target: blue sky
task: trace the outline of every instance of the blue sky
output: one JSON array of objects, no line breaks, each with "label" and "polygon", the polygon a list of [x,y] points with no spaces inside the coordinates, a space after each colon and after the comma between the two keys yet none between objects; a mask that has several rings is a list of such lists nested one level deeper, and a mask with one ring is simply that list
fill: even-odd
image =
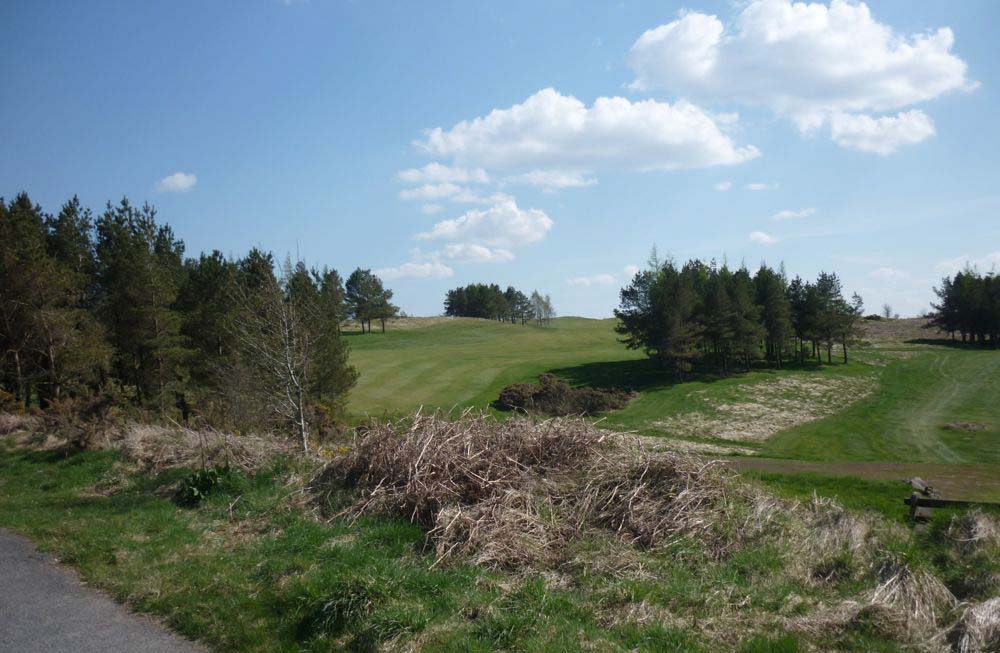
[{"label": "blue sky", "polygon": [[247,0],[242,2],[7,2],[0,7],[5,36],[0,41],[0,194],[9,198],[22,189],[51,212],[74,193],[95,210],[122,196],[153,203],[194,253],[214,249],[238,256],[254,245],[348,272],[357,266],[379,269],[407,313],[438,314],[445,289],[477,280],[549,292],[562,315],[609,316],[631,267],[643,265],[652,244],[680,260],[695,257],[778,264],[807,277],[832,269],[876,312],[885,300],[905,315],[927,308],[933,283],[968,260],[985,269],[1000,264],[1000,94],[1000,50],[995,37],[1000,5],[991,1],[792,4],[785,0],[745,2],[576,2],[432,3]]}]

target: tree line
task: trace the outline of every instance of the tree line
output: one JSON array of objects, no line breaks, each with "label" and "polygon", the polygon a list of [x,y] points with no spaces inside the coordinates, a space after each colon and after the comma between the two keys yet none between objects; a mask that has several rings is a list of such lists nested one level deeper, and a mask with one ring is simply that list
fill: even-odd
[{"label": "tree line", "polygon": [[932,305],[931,325],[949,334],[953,341],[959,333],[962,342],[997,348],[1000,337],[1000,276],[993,272],[982,274],[975,269],[967,268],[952,276],[943,278],[940,288],[933,289],[939,301]]},{"label": "tree line", "polygon": [[348,350],[340,326],[349,316],[366,325],[395,314],[391,292],[367,269],[354,270],[345,284],[336,270],[311,268],[287,259],[278,267],[272,254],[255,248],[239,259],[226,258],[218,251],[186,259],[184,244],[167,224],[159,223],[153,206],[134,207],[126,198],[95,216],[74,197],[55,215],[47,214],[23,192],[9,202],[0,200],[0,403],[43,406],[111,393],[131,409],[184,420],[196,416],[214,425],[241,429],[292,425],[306,447],[310,424],[322,428],[337,417],[358,374],[348,363]]},{"label": "tree line", "polygon": [[548,325],[556,314],[550,295],[542,295],[536,290],[529,296],[511,286],[504,290],[497,284],[474,283],[447,291],[444,303],[445,315],[456,317],[468,317],[489,319],[505,322],[525,324],[529,321],[533,321],[540,325]]},{"label": "tree line", "polygon": [[620,291],[620,306],[614,313],[620,322],[615,328],[628,348],[644,350],[649,357],[670,368],[679,380],[698,362],[725,372],[737,369],[749,370],[754,361],[763,360],[778,368],[788,361],[804,362],[808,357],[820,361],[823,350],[831,363],[834,346],[839,344],[846,364],[849,347],[858,339],[863,302],[857,294],[846,300],[837,274],[822,272],[814,282],[803,281],[798,275],[789,282],[783,268],[775,270],[764,264],[753,274],[744,265],[735,270],[693,259],[682,266],[658,258],[654,251],[647,269],[637,273],[629,284]]}]

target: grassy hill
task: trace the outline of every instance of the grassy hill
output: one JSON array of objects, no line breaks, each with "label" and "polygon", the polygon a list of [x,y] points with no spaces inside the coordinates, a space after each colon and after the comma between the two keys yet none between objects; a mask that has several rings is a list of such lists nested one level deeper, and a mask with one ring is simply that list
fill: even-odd
[{"label": "grassy hill", "polygon": [[867,344],[853,352],[850,364],[789,366],[781,370],[763,369],[722,377],[704,373],[680,385],[652,365],[641,352],[626,350],[613,333],[614,320],[559,318],[549,327],[519,326],[472,319],[418,319],[391,325],[387,334],[351,334],[352,362],[362,374],[348,406],[355,415],[401,414],[419,408],[488,407],[503,386],[513,382],[532,380],[543,372],[553,372],[577,385],[630,388],[641,393],[626,409],[604,416],[606,425],[717,454],[739,454],[812,461],[889,461],[901,463],[1000,464],[1000,352],[959,348],[941,340],[930,340],[919,319],[868,324]]},{"label": "grassy hill", "polygon": [[426,320],[411,318],[390,325],[387,334],[348,332],[352,363],[362,374],[350,397],[349,410],[356,415],[394,415],[410,412],[420,407],[449,409],[455,406],[488,406],[508,383],[530,380],[554,368],[569,368],[599,362],[619,362],[644,358],[641,353],[629,351],[617,341],[613,329],[614,321],[577,318],[559,318],[549,327],[512,325],[477,319]]}]

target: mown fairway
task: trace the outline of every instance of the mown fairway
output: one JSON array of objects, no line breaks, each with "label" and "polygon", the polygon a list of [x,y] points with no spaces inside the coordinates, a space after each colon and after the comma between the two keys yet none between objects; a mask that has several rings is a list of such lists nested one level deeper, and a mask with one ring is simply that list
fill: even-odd
[{"label": "mown fairway", "polygon": [[350,396],[349,409],[355,415],[395,415],[413,411],[420,407],[449,409],[456,406],[488,406],[508,383],[535,379],[537,375],[555,368],[577,366],[592,363],[643,359],[642,353],[629,351],[617,341],[613,329],[614,320],[558,319],[549,327],[511,325],[485,320],[458,318],[419,328],[400,329],[390,326],[388,334],[349,334],[351,362],[362,375]]},{"label": "mown fairway", "polygon": [[550,327],[520,326],[468,319],[441,321],[417,328],[390,328],[389,334],[351,335],[352,361],[362,375],[348,405],[353,415],[398,415],[419,408],[488,407],[507,383],[532,380],[544,372],[554,372],[575,384],[636,389],[641,395],[626,409],[604,416],[606,425],[650,436],[681,440],[715,454],[737,453],[792,460],[848,462],[855,461],[950,465],[992,465],[1000,462],[1000,351],[975,350],[915,339],[928,336],[915,322],[872,333],[869,345],[855,351],[850,364],[817,365],[791,366],[781,370],[762,369],[723,377],[701,375],[680,385],[650,364],[641,352],[628,351],[613,334],[614,321],[560,318]]}]

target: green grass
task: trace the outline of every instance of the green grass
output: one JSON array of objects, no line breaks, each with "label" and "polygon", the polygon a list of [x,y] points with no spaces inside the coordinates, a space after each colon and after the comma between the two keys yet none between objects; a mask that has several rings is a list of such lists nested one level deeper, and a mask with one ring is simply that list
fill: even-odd
[{"label": "green grass", "polygon": [[[776,435],[760,450],[762,455],[806,460],[889,461],[945,463],[1000,463],[1000,351],[974,350],[938,346],[913,351],[913,357],[892,362],[881,370],[878,390],[869,397],[855,403],[836,415],[801,425]],[[973,431],[944,428],[947,424],[960,421],[981,424],[986,428]]]},{"label": "green grass", "polygon": [[613,320],[592,320],[580,318],[560,318],[549,327],[504,324],[491,321],[462,319],[422,328],[367,334],[350,333],[351,363],[361,372],[358,384],[351,392],[348,409],[356,415],[397,416],[420,408],[485,407],[497,398],[501,389],[512,382],[530,380],[555,367],[569,367],[596,362],[643,359],[640,352],[631,352],[618,342],[613,332]]},{"label": "green grass", "polygon": [[[125,474],[116,454],[108,452],[41,452],[10,448],[0,439],[0,526],[22,533],[75,568],[88,583],[104,589],[137,611],[157,615],[176,631],[223,651],[373,651],[391,640],[418,641],[422,651],[574,651],[589,642],[596,650],[677,651],[711,650],[697,631],[622,620],[612,629],[604,628],[598,593],[617,580],[600,580],[600,587],[562,587],[549,585],[539,574],[505,574],[462,565],[435,568],[420,528],[401,520],[368,518],[353,522],[321,523],[288,501],[287,476],[303,470],[280,468],[253,478],[230,479],[194,508],[178,506],[167,491],[190,473],[182,469],[156,476]],[[704,610],[701,584],[690,598],[695,610]],[[110,482],[118,488],[114,494],[98,491]],[[705,582],[723,583],[723,575]]]},{"label": "green grass", "polygon": [[[828,602],[854,596],[858,588],[850,583],[821,591],[781,574],[781,553],[769,546],[745,550],[723,560],[697,560],[700,544],[682,542],[665,554],[642,554],[650,577],[635,578],[580,572],[567,583],[554,583],[535,573],[510,574],[461,565],[435,567],[421,530],[399,519],[317,522],[290,498],[287,479],[309,471],[283,466],[253,478],[227,477],[194,508],[179,507],[168,492],[192,472],[179,470],[152,477],[131,472],[110,452],[65,453],[18,450],[0,440],[0,525],[21,532],[78,569],[85,579],[138,610],[161,616],[173,629],[204,641],[216,650],[287,651],[367,650],[410,644],[422,651],[574,651],[584,647],[600,650],[677,651],[720,650],[699,625],[717,611],[717,596],[739,597],[741,608],[775,616],[794,595]],[[667,416],[694,411],[710,412],[751,385],[788,374],[878,376],[875,393],[833,416],[783,431],[756,448],[766,455],[796,461],[847,461],[840,472],[851,473],[852,460],[942,463],[991,470],[1000,460],[997,442],[1000,419],[1000,352],[896,343],[860,353],[851,364],[755,371],[726,377],[701,374],[682,385],[616,341],[612,321],[563,318],[547,328],[462,320],[383,334],[351,335],[352,362],[362,374],[348,406],[354,416],[397,416],[419,408],[488,407],[503,386],[551,371],[578,385],[627,387],[642,393],[628,408],[605,416],[607,426],[666,436],[655,423]],[[746,472],[778,495],[806,500],[814,493],[833,497],[852,510],[871,511],[904,523],[906,487],[897,482],[803,473]],[[958,590],[1000,571],[1000,560],[957,560],[941,535],[950,513],[939,510],[929,530],[906,546],[907,558],[934,567]],[[805,644],[772,621],[726,645],[741,651],[797,651]],[[827,642],[828,648],[897,651],[895,643],[861,630],[848,640]],[[666,611],[671,620],[620,618],[635,609]],[[941,428],[955,420],[984,424],[977,432]]]},{"label": "green grass", "polygon": [[[899,343],[859,352],[850,364],[788,366],[781,370],[763,369],[724,377],[704,372],[679,385],[640,352],[626,350],[613,332],[614,320],[560,318],[547,328],[504,324],[481,320],[458,320],[415,329],[351,336],[352,360],[361,377],[349,400],[349,409],[354,415],[396,416],[413,410],[473,406],[487,408],[508,383],[533,380],[542,372],[553,372],[575,384],[636,389],[641,395],[626,408],[604,416],[607,425],[648,435],[670,435],[655,423],[669,416],[695,411],[712,414],[713,406],[726,402],[749,385],[787,375],[870,376],[879,378],[875,393],[832,416],[792,428],[759,445],[749,444],[765,457],[835,461],[879,461],[1000,464],[1000,352]],[[979,423],[986,427],[979,431],[950,430],[943,426],[958,421]]]}]

